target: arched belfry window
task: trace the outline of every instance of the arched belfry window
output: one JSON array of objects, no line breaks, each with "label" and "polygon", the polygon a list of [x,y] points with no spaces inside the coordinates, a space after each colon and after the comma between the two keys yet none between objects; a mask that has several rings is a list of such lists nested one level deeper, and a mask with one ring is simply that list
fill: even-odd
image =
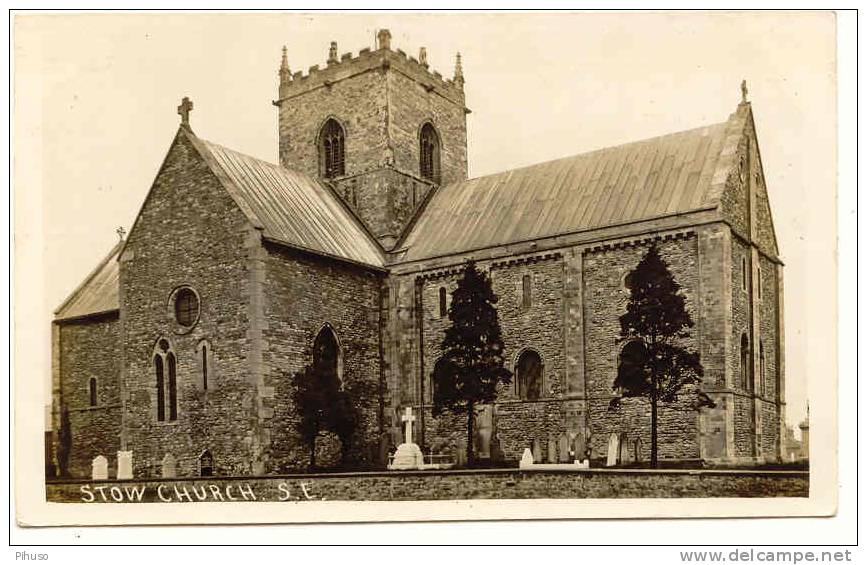
[{"label": "arched belfry window", "polygon": [[750,360],[749,341],[746,334],[742,334],[740,342],[741,383],[743,390],[752,391],[751,373],[750,366]]},{"label": "arched belfry window", "polygon": [[521,399],[528,400],[535,400],[540,398],[542,391],[542,373],[543,367],[541,357],[536,351],[527,349],[523,352],[518,359],[515,368],[518,395]]},{"label": "arched belfry window", "polygon": [[433,126],[429,123],[425,123],[420,130],[420,176],[435,183],[440,183],[440,144],[439,137]]},{"label": "arched belfry window", "polygon": [[440,287],[438,292],[439,304],[439,317],[443,318],[447,317],[448,313],[448,306],[447,291],[445,287]]},{"label": "arched belfry window", "polygon": [[434,365],[433,371],[430,373],[426,386],[425,394],[426,402],[431,403],[435,400],[438,385],[437,380],[437,376],[441,374],[448,366],[448,361],[445,357],[441,357]]},{"label": "arched belfry window", "polygon": [[330,326],[326,324],[319,332],[314,340],[313,353],[313,362],[315,366],[321,369],[330,375],[336,375],[338,379],[342,382],[342,363],[340,347],[336,335]]},{"label": "arched belfry window", "polygon": [[167,339],[159,339],[154,352],[154,361],[156,396],[156,413],[157,421],[177,421],[178,408],[177,393],[177,364],[175,355]]},{"label": "arched belfry window", "polygon": [[319,135],[319,151],[322,175],[324,178],[333,178],[345,175],[345,136],[343,128],[335,119],[331,118],[326,121],[322,128]]},{"label": "arched belfry window", "polygon": [[207,476],[214,476],[214,464],[213,457],[211,453],[208,449],[205,449],[199,458],[199,475],[204,477]]}]

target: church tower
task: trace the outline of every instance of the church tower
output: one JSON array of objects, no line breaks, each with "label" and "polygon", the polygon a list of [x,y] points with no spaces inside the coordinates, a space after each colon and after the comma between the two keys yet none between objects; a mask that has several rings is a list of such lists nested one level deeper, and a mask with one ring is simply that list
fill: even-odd
[{"label": "church tower", "polygon": [[355,58],[349,53],[338,55],[337,42],[331,42],[325,67],[311,66],[306,74],[291,71],[285,46],[279,71],[278,118],[280,163],[285,167],[302,171],[329,183],[362,220],[387,250],[392,248],[432,187],[467,179],[466,107],[460,54],[457,55],[453,78],[447,79],[429,67],[425,47],[415,59],[399,49],[392,50],[390,31],[378,30],[375,51],[364,47]]}]

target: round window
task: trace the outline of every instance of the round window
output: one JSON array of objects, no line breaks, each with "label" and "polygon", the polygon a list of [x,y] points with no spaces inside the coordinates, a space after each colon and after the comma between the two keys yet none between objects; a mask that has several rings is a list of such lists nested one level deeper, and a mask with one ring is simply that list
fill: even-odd
[{"label": "round window", "polygon": [[185,327],[191,327],[197,321],[199,314],[199,302],[198,297],[192,289],[188,288],[180,288],[175,295],[175,317],[178,324]]}]

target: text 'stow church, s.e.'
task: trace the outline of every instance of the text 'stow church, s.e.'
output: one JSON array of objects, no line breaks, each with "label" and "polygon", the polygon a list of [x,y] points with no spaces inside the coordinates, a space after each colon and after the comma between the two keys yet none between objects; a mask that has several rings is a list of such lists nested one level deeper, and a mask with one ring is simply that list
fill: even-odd
[{"label": "text 'stow church, s.e.'", "polygon": [[699,352],[705,371],[702,388],[716,406],[696,411],[662,404],[659,423],[660,459],[744,464],[779,460],[785,428],[782,273],[751,107],[746,95],[724,122],[468,180],[466,108],[460,54],[451,80],[430,69],[423,47],[416,59],[391,46],[390,32],[379,30],[375,49],[340,55],[332,42],[326,67],[291,73],[285,48],[279,72],[279,164],[271,164],[199,138],[189,124],[190,100],[178,108],[183,120],[131,230],[59,308],[52,326],[53,429],[67,419],[72,443],[69,467],[73,475],[89,477],[92,459],[103,454],[115,469],[118,451],[132,451],[134,477],[157,477],[169,460],[179,476],[271,474],[303,469],[310,458],[296,431],[291,379],[317,356],[333,364],[343,384],[362,378],[378,393],[364,402],[364,428],[353,448],[359,464],[384,467],[381,454],[401,441],[401,415],[408,406],[418,415],[413,438],[426,453],[453,454],[465,435],[465,417],[431,415],[431,375],[439,358],[450,295],[467,260],[472,259],[491,277],[513,385],[501,391],[495,404],[481,407],[474,440],[481,458],[497,453],[514,461],[534,443],[546,458],[563,435],[598,460],[617,448],[617,458],[649,458],[651,414],[646,400],[626,400],[619,411],[608,410],[619,356],[619,320],[629,295],[626,277],[654,241],[681,286],[694,323],[688,345]]}]

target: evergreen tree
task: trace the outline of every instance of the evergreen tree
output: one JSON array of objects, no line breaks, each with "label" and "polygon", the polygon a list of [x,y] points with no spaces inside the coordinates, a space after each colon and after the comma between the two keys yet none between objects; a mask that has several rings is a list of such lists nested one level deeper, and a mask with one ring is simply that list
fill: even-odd
[{"label": "evergreen tree", "polygon": [[328,431],[333,417],[331,413],[331,404],[339,391],[339,382],[336,374],[332,374],[321,364],[310,364],[303,371],[295,374],[293,381],[292,400],[297,412],[298,416],[295,426],[303,444],[309,448],[310,452],[309,466],[314,469],[316,465],[315,453],[316,449],[316,439],[322,434]]},{"label": "evergreen tree", "polygon": [[613,387],[621,395],[611,401],[610,409],[619,409],[622,398],[647,398],[651,409],[651,467],[658,467],[658,405],[660,401],[669,404],[676,401],[681,392],[693,394],[696,400],[689,405],[692,410],[714,405],[710,398],[699,390],[703,371],[698,353],[683,346],[683,341],[690,337],[689,329],[695,325],[685,306],[685,299],[677,282],[659,253],[656,245],[652,245],[635,269],[627,275],[627,285],[631,291],[625,314],[620,317],[620,341],[626,343],[620,355],[618,371]]},{"label": "evergreen tree", "polygon": [[446,330],[441,347],[444,353],[443,362],[437,364],[433,377],[435,381],[433,414],[438,415],[447,410],[456,414],[467,413],[467,460],[470,465],[474,462],[473,438],[475,409],[476,405],[493,402],[496,398],[498,384],[508,385],[511,381],[512,374],[504,367],[503,346],[496,307],[498,298],[493,291],[490,278],[476,268],[471,260],[466,266],[462,277],[453,293],[448,315],[451,324]]}]

